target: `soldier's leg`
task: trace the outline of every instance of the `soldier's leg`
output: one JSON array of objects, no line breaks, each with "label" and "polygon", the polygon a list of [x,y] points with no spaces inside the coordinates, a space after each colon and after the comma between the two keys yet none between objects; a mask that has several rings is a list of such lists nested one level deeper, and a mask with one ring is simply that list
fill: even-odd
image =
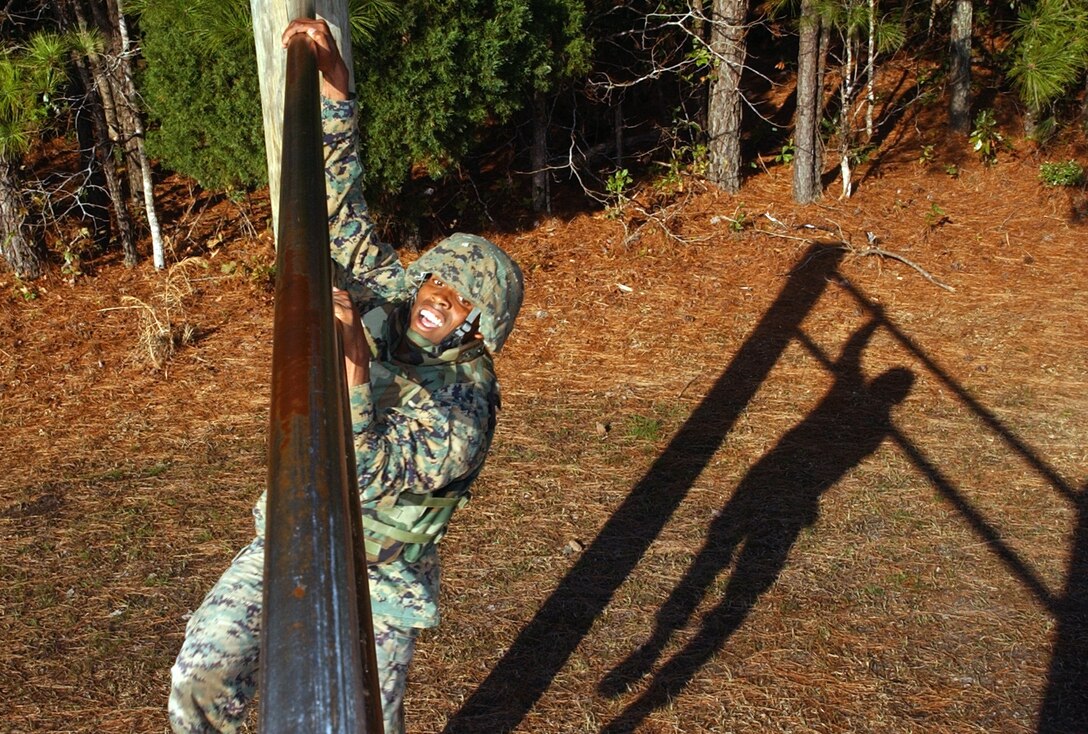
[{"label": "soldier's leg", "polygon": [[386,734],[404,734],[404,719],[403,704],[409,664],[413,655],[415,642],[419,630],[411,628],[399,628],[375,618],[374,622],[375,644],[379,681],[382,689],[384,728]]},{"label": "soldier's leg", "polygon": [[264,543],[259,537],[240,552],[187,623],[185,640],[171,671],[172,685],[168,707],[170,723],[176,734],[234,733],[245,719],[245,709],[256,689],[259,648],[259,630],[261,614]]}]

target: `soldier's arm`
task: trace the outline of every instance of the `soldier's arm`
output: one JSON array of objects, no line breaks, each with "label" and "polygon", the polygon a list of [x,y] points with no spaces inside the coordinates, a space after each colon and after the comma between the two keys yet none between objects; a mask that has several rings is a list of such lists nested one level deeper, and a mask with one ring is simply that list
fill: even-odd
[{"label": "soldier's arm", "polygon": [[483,461],[490,443],[491,405],[487,393],[478,385],[458,384],[443,388],[419,403],[397,408],[384,413],[380,421],[376,420],[371,405],[369,384],[351,389],[351,405],[360,496],[363,503],[392,503],[401,492],[429,492],[438,490],[479,467]]},{"label": "soldier's arm", "polygon": [[354,119],[356,106],[353,100],[334,100],[323,98],[322,107],[325,154],[325,175],[329,222],[330,252],[336,268],[338,285],[351,292],[356,301],[385,297],[396,293],[402,287],[403,269],[392,247],[378,238],[365,200],[363,173],[358,153]]},{"label": "soldier's arm", "polygon": [[334,38],[324,20],[299,19],[292,22],[283,33],[282,42],[285,47],[293,36],[305,35],[312,44],[322,81],[321,112],[322,116],[327,204],[331,254],[336,270],[334,283],[350,292],[357,303],[393,295],[400,285],[402,269],[393,248],[378,239],[363,195],[363,173],[359,158],[355,121],[355,104],[348,91],[348,71]]}]

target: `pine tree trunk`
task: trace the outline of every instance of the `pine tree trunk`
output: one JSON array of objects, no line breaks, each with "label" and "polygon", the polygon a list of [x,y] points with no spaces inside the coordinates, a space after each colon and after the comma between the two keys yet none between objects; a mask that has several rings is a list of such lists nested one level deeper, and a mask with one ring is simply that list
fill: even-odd
[{"label": "pine tree trunk", "polygon": [[819,60],[819,45],[820,23],[814,7],[814,0],[802,0],[798,63],[796,105],[794,131],[795,157],[793,161],[793,198],[798,203],[805,204],[815,202],[820,196],[820,176],[817,168],[818,134],[818,115],[822,98],[821,90],[817,88]]},{"label": "pine tree trunk", "polygon": [[727,192],[734,193],[740,189],[741,149],[741,124],[742,114],[740,81],[746,55],[745,38],[746,3],[742,0],[714,0],[712,11],[712,27],[710,33],[710,47],[716,70],[710,84],[708,111],[708,122],[710,179]]},{"label": "pine tree trunk", "polygon": [[949,109],[949,124],[953,131],[963,134],[969,133],[971,127],[970,114],[970,97],[971,71],[970,67],[973,17],[971,0],[955,0],[951,25],[949,86],[950,90]]},{"label": "pine tree trunk", "polygon": [[[111,135],[111,119],[116,120],[116,115],[107,114],[107,106],[113,111],[113,101],[110,87],[104,76],[103,67],[96,54],[87,59],[76,57],[74,62],[86,92],[85,103],[93,122],[95,141],[95,157],[105,180],[117,227],[117,234],[124,256],[125,264],[131,267],[137,263],[137,254],[124,190],[115,165],[114,144]],[[60,0],[57,5],[62,27],[86,30],[87,23],[79,0]]]},{"label": "pine tree trunk", "polygon": [[546,97],[542,91],[534,91],[532,111],[533,110],[531,155],[531,184],[532,190],[531,203],[533,212],[537,214],[551,214],[550,199],[547,142],[547,110]]},{"label": "pine tree trunk", "polygon": [[127,29],[117,0],[92,0],[96,21],[109,40],[109,52],[104,60],[107,73],[107,78],[116,107],[117,127],[118,136],[115,140],[121,147],[127,175],[127,190],[129,194],[129,203],[134,207],[139,207],[143,202],[143,172],[140,166],[140,149],[142,145],[142,126],[139,119],[139,111],[135,101],[135,90],[130,95],[131,79],[131,66],[127,54],[128,48]]},{"label": "pine tree trunk", "polygon": [[15,167],[6,161],[0,161],[0,254],[8,264],[20,278],[29,279],[39,277],[43,271],[43,259],[34,243],[27,238],[23,226],[25,220],[26,212],[21,195]]}]

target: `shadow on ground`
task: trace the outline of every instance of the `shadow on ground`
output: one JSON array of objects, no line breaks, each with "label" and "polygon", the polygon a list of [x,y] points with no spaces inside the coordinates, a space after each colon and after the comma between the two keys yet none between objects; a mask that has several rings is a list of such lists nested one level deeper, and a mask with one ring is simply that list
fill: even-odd
[{"label": "shadow on ground", "polygon": [[[1077,491],[991,412],[972,397],[885,315],[877,304],[836,272],[844,251],[833,244],[814,244],[803,254],[781,292],[703,400],[483,682],[448,722],[443,734],[513,731],[537,702],[669,520],[791,341],[797,340],[835,379],[821,403],[755,464],[708,528],[707,541],[657,614],[650,638],[600,681],[599,692],[616,696],[654,669],[674,632],[687,624],[724,567],[735,564],[723,596],[703,617],[693,639],[655,671],[640,696],[601,731],[618,734],[634,731],[651,712],[671,702],[746,620],[759,598],[777,579],[800,532],[817,520],[821,494],[886,440],[895,443],[1009,571],[1056,618],[1057,632],[1048,682],[1039,715],[1038,734],[1059,734],[1088,730],[1088,603],[1088,486]],[[889,410],[907,396],[915,380],[912,371],[896,366],[867,381],[859,368],[863,352],[876,329],[884,329],[911,354],[1060,495],[1076,506],[1078,519],[1064,592],[1055,595],[960,490],[890,419]],[[870,319],[849,338],[837,359],[825,354],[799,327],[831,282],[851,293]],[[832,430],[839,434],[833,444],[825,439]]]}]

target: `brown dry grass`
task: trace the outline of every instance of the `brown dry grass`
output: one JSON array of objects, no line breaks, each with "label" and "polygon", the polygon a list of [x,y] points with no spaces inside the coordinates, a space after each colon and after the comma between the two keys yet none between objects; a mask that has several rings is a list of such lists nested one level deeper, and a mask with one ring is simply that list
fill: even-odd
[{"label": "brown dry grass", "polygon": [[[788,170],[775,168],[750,180],[737,197],[691,188],[677,201],[673,229],[689,240],[683,245],[654,229],[592,213],[546,221],[533,231],[492,235],[525,266],[529,292],[519,327],[498,363],[505,399],[496,444],[470,507],[459,514],[444,545],[444,624],[423,637],[412,673],[407,712],[412,732],[1085,732],[1088,569],[1086,269],[1075,201],[1036,182],[1040,158],[1024,145],[988,169],[962,158],[956,178],[912,161],[923,139],[902,139],[851,199],[802,208],[790,203]],[[249,509],[263,486],[272,304],[256,280],[269,256],[269,240],[219,232],[230,207],[179,213],[174,255],[203,254],[211,267],[191,277],[186,312],[198,338],[172,355],[165,372],[131,359],[141,324],[125,298],[153,304],[165,285],[163,275],[99,262],[92,277],[45,280],[35,300],[23,301],[9,275],[0,280],[0,732],[163,732],[168,672],[189,612],[251,532]],[[828,227],[818,237],[864,247],[867,232],[957,290],[948,294],[900,262],[834,250],[810,258],[813,234],[804,224]],[[658,632],[642,656],[646,675],[620,675],[620,665]],[[730,230],[740,206],[754,228]]]}]

